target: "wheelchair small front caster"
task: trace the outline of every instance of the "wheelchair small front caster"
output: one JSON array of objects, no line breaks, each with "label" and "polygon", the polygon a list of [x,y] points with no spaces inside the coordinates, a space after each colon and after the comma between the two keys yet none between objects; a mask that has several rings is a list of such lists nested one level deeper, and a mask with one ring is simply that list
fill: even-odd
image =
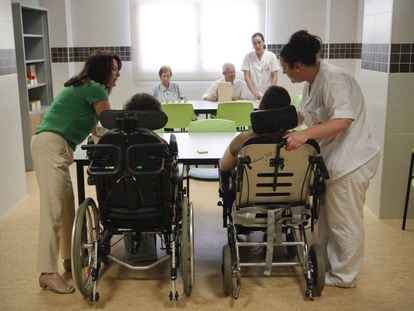
[{"label": "wheelchair small front caster", "polygon": [[97,302],[99,301],[99,297],[100,297],[98,292],[94,293],[96,294],[94,295],[93,291],[90,295],[90,301],[94,301]]},{"label": "wheelchair small front caster", "polygon": [[177,291],[173,294],[171,290],[169,294],[170,301],[175,300],[177,301],[179,296]]},{"label": "wheelchair small front caster", "polygon": [[314,296],[313,298],[313,294],[312,291],[308,289],[308,290],[305,291],[305,296],[311,300],[313,300]]}]

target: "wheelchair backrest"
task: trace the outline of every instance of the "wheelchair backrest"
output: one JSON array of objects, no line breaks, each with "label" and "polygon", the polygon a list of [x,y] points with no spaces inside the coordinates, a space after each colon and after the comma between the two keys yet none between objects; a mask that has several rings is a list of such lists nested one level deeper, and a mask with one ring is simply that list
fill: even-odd
[{"label": "wheelchair backrest", "polygon": [[171,176],[175,164],[174,160],[175,154],[167,143],[155,133],[147,129],[139,128],[131,132],[126,132],[116,128],[110,130],[102,137],[97,145],[88,147],[91,161],[87,172],[95,181],[99,205],[103,222],[118,227],[131,228],[145,230],[152,230],[161,228],[166,226],[171,218],[171,195],[172,191]]},{"label": "wheelchair backrest", "polygon": [[236,203],[238,207],[261,205],[287,205],[304,204],[308,197],[313,175],[311,161],[311,157],[318,155],[318,147],[316,143],[302,145],[299,149],[292,151],[286,151],[283,142],[281,138],[259,136],[248,140],[240,151],[238,157],[237,175],[236,182]]}]

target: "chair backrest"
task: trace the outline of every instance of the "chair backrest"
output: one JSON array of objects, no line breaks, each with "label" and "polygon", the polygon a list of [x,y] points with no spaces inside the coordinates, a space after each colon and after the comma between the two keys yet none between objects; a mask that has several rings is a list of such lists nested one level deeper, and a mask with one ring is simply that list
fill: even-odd
[{"label": "chair backrest", "polygon": [[174,151],[168,143],[150,130],[141,128],[129,133],[116,128],[109,131],[102,137],[97,145],[87,146],[91,161],[87,172],[95,181],[100,213],[103,223],[113,229],[134,229],[144,231],[167,228],[171,220],[171,181],[170,176],[174,166]]},{"label": "chair backrest", "polygon": [[217,118],[222,119],[232,120],[236,123],[236,127],[247,127],[251,125],[250,118],[250,113],[254,110],[253,103],[249,102],[224,102],[218,104],[217,113]]},{"label": "chair backrest", "polygon": [[292,151],[286,151],[281,138],[261,136],[247,140],[238,155],[237,178],[237,187],[236,202],[238,207],[250,206],[273,205],[285,205],[306,204],[309,194],[310,184],[313,180],[312,159],[318,155],[317,148],[310,144],[305,144],[296,150]]},{"label": "chair backrest", "polygon": [[302,94],[296,94],[291,97],[291,105],[295,106],[295,107],[297,110],[299,106],[302,99]]},{"label": "chair backrest", "polygon": [[172,104],[161,104],[162,111],[168,116],[168,121],[164,128],[169,128],[176,129],[174,128],[183,129],[188,128],[189,124],[193,121],[194,113],[193,105],[189,103],[176,103]]},{"label": "chair backrest", "polygon": [[188,132],[236,132],[236,124],[234,121],[230,120],[223,119],[219,119],[215,118],[217,119],[211,119],[199,120],[191,122],[188,129]]}]

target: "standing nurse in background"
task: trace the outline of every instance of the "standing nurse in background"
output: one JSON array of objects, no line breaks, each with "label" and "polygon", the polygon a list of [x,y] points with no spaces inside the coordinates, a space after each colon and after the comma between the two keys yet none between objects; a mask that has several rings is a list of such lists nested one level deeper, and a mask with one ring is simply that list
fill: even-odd
[{"label": "standing nurse in background", "polygon": [[363,209],[370,180],[375,174],[379,161],[379,146],[371,135],[367,122],[365,103],[361,89],[354,77],[345,70],[319,60],[322,44],[320,38],[302,30],[293,34],[281,51],[280,58],[283,70],[293,83],[305,82],[299,114],[299,118],[308,127],[304,130],[290,133],[285,136],[288,149],[297,149],[309,139],[314,139],[319,142],[322,154],[330,175],[327,181],[323,204],[320,210],[318,232],[320,245],[327,251],[328,267],[325,278],[326,285],[342,287],[354,287],[361,266],[364,250],[364,230]]},{"label": "standing nurse in background", "polygon": [[161,102],[178,102],[185,98],[177,84],[170,82],[172,75],[172,69],[168,66],[162,66],[159,71],[160,83],[151,91],[151,95],[155,97]]},{"label": "standing nurse in background", "polygon": [[255,33],[252,37],[252,43],[255,50],[245,55],[241,69],[244,73],[244,78],[252,97],[259,100],[270,86],[277,84],[278,77],[276,72],[281,68],[275,54],[267,50],[266,49],[265,41],[263,35],[260,33]]},{"label": "standing nurse in background", "polygon": [[65,271],[71,271],[71,262],[70,258],[71,246],[71,236],[75,210],[73,189],[69,171],[69,167],[73,162],[73,152],[78,144],[82,142],[91,132],[98,122],[98,117],[101,112],[111,108],[108,100],[108,96],[116,85],[121,67],[121,59],[116,55],[99,50],[92,53],[86,61],[84,67],[80,73],[67,81],[64,88],[56,97],[37,128],[31,142],[31,149],[40,195],[40,224],[37,269],[40,274],[39,279],[40,287],[61,294],[66,294],[74,292],[74,287],[66,283],[58,273],[58,255],[60,251]]}]

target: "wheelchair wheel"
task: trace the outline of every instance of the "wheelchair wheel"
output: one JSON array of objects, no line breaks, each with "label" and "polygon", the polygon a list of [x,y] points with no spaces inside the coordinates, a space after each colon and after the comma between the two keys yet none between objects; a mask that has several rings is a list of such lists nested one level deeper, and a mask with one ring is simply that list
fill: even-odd
[{"label": "wheelchair wheel", "polygon": [[72,272],[75,283],[80,292],[86,297],[90,297],[92,293],[94,283],[93,276],[93,272],[97,265],[97,259],[98,253],[97,244],[99,237],[99,232],[98,211],[95,203],[91,198],[87,198],[77,209],[73,226],[72,235],[71,251],[72,265]]},{"label": "wheelchair wheel", "polygon": [[227,296],[232,294],[233,290],[233,280],[232,263],[232,259],[230,246],[227,244],[223,246],[222,255],[222,266],[223,282],[224,292]]},{"label": "wheelchair wheel", "polygon": [[182,220],[181,243],[181,267],[183,282],[183,286],[184,292],[186,296],[190,296],[194,283],[194,240],[193,231],[194,227],[193,222],[193,208],[192,204],[188,202],[188,197],[184,195],[182,203]]},{"label": "wheelchair wheel", "polygon": [[312,264],[312,268],[311,275],[314,283],[314,296],[320,296],[325,286],[325,260],[324,255],[322,249],[319,244],[313,244],[310,248],[309,254],[310,260]]}]

